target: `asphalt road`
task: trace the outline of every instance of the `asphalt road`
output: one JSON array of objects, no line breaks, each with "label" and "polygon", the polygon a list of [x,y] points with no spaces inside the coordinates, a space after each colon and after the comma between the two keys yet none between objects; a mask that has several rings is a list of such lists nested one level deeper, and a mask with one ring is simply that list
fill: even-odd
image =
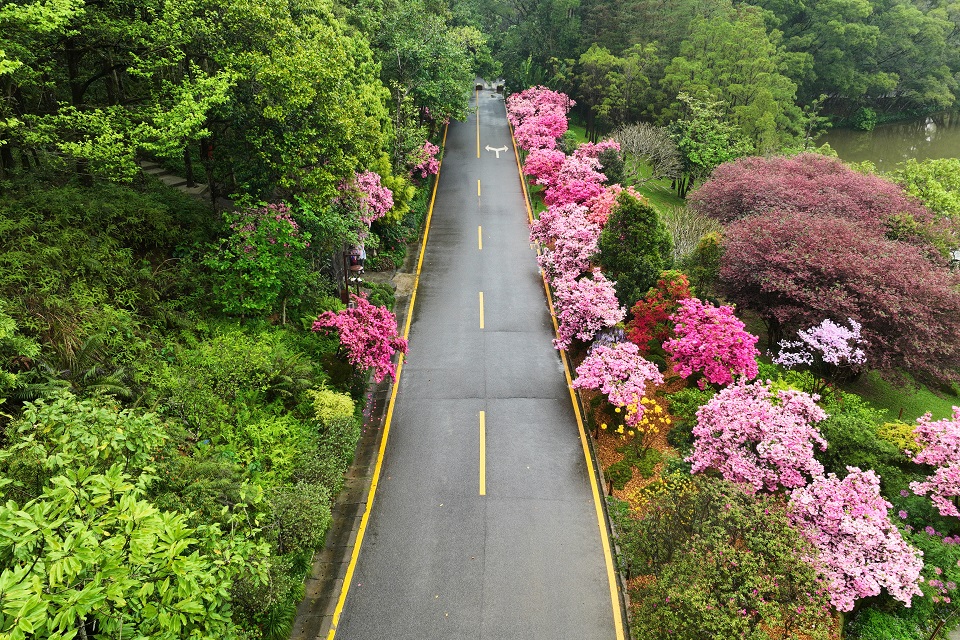
[{"label": "asphalt road", "polygon": [[[502,98],[480,91],[478,114],[450,125],[409,338],[410,351],[403,368],[377,493],[335,636],[343,640],[559,639],[608,640],[616,637],[608,574],[587,466],[559,355],[550,344],[554,333],[526,223],[526,213]],[[507,149],[496,154],[484,147]]]}]

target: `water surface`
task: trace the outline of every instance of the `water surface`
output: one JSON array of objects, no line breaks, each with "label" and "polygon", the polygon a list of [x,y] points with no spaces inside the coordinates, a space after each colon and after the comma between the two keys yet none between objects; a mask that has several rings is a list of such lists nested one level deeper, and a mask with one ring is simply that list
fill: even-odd
[{"label": "water surface", "polygon": [[897,163],[913,158],[918,160],[960,157],[960,113],[941,113],[912,120],[882,125],[869,132],[840,129],[829,131],[816,140],[817,145],[827,141],[844,162],[872,161],[880,171],[892,171]]}]

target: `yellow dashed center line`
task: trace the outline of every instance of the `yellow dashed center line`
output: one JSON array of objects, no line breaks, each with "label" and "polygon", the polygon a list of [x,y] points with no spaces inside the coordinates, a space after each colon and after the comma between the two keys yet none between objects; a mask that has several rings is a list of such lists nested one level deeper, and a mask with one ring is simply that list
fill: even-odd
[{"label": "yellow dashed center line", "polygon": [[485,444],[486,432],[485,411],[479,411],[479,425],[480,429],[479,438],[480,455],[479,474],[479,493],[482,497],[486,495],[486,479],[485,466],[486,448]]},{"label": "yellow dashed center line", "polygon": [[483,246],[482,245],[482,226],[478,226],[478,250],[482,251]]},{"label": "yellow dashed center line", "polygon": [[484,295],[482,291],[479,294],[479,307],[480,325],[480,329],[484,329]]}]

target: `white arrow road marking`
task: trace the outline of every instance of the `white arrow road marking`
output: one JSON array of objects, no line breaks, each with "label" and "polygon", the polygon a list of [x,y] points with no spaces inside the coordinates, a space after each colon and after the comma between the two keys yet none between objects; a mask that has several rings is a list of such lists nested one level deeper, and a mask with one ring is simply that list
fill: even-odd
[{"label": "white arrow road marking", "polygon": [[506,152],[508,149],[507,145],[500,148],[493,148],[488,145],[484,148],[488,151],[492,151],[496,153],[496,158],[499,159],[499,153],[502,152]]}]

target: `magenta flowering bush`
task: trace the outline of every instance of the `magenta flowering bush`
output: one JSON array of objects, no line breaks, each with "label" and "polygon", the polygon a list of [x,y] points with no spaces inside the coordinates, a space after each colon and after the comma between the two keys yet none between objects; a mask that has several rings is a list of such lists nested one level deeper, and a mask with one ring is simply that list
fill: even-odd
[{"label": "magenta flowering bush", "polygon": [[439,170],[439,161],[437,157],[440,148],[428,140],[424,142],[423,147],[416,152],[409,162],[412,166],[410,173],[421,178],[425,178],[431,175],[436,175]]},{"label": "magenta flowering bush", "polygon": [[848,318],[849,328],[838,324],[829,319],[824,319],[820,324],[798,332],[796,341],[781,340],[779,344],[780,352],[772,361],[777,364],[786,368],[792,368],[803,365],[810,366],[821,363],[837,367],[852,367],[864,364],[867,360],[864,348],[866,344],[860,335],[861,325],[852,318]]},{"label": "magenta flowering bush", "polygon": [[578,219],[587,220],[588,210],[583,205],[571,204],[551,206],[545,211],[541,212],[539,217],[530,224],[530,242],[538,242],[544,245],[552,245],[560,234],[562,229],[569,224],[567,219]]},{"label": "magenta flowering bush", "polygon": [[833,474],[815,479],[809,486],[792,490],[789,503],[792,520],[817,549],[817,556],[814,560],[825,576],[832,605],[840,611],[852,611],[856,599],[879,595],[884,587],[891,596],[910,607],[913,595],[923,595],[919,586],[923,567],[922,553],[910,546],[890,520],[888,512],[892,505],[881,496],[879,478],[873,470],[863,471],[855,467],[847,467],[848,475],[841,481]]},{"label": "magenta flowering bush", "polygon": [[960,511],[952,499],[960,495],[960,407],[954,406],[952,419],[932,421],[930,412],[917,419],[918,425],[914,430],[915,437],[922,450],[913,457],[914,462],[935,467],[935,472],[922,482],[910,482],[910,488],[918,495],[930,494],[931,500],[943,516],[960,517]]},{"label": "magenta flowering bush", "polygon": [[372,368],[375,381],[380,382],[388,375],[395,381],[396,369],[393,360],[394,353],[407,353],[407,341],[398,334],[396,319],[386,307],[372,305],[365,297],[350,295],[355,306],[338,312],[327,311],[321,314],[311,327],[313,331],[334,329],[338,332],[341,345],[349,362],[361,372]]},{"label": "magenta flowering bush", "polygon": [[554,346],[558,349],[567,349],[575,338],[584,341],[590,341],[598,331],[615,325],[623,320],[627,311],[620,306],[615,294],[614,283],[606,279],[602,273],[594,272],[591,278],[585,278],[578,280],[563,280],[555,283],[554,305],[558,324],[558,338],[554,340]]},{"label": "magenta flowering bush", "polygon": [[828,444],[814,424],[826,419],[827,415],[816,403],[817,397],[795,390],[783,390],[773,393],[769,385],[758,381],[750,384],[743,382],[723,389],[697,411],[697,423],[693,430],[694,446],[687,461],[692,463],[692,474],[712,468],[720,472],[725,479],[750,486],[754,492],[764,490],[773,492],[781,488],[795,488],[804,486],[810,478],[822,476],[824,469],[814,456],[814,445],[825,451]]},{"label": "magenta flowering bush", "polygon": [[641,401],[649,384],[663,384],[663,378],[656,365],[642,357],[637,346],[631,342],[621,341],[608,346],[604,345],[596,346],[576,369],[577,377],[573,384],[574,388],[598,390],[605,395],[609,403],[616,407],[636,407],[626,413],[626,423],[631,426],[638,424],[644,413],[645,406]]},{"label": "magenta flowering bush", "polygon": [[697,372],[702,373],[704,378],[698,383],[702,389],[705,381],[713,384],[728,385],[732,383],[734,375],[742,375],[749,379],[755,378],[759,370],[756,359],[759,354],[756,345],[758,338],[745,330],[745,326],[734,314],[732,307],[726,306],[715,307],[696,298],[690,298],[680,301],[678,310],[669,319],[674,323],[676,337],[664,343],[663,347],[673,358],[675,371],[685,378]]},{"label": "magenta flowering bush", "polygon": [[556,149],[537,148],[530,152],[527,156],[523,166],[524,173],[534,178],[536,184],[551,187],[556,184],[560,170],[567,156],[563,151]]},{"label": "magenta flowering bush", "polygon": [[381,184],[381,176],[375,172],[368,171],[356,173],[352,182],[342,183],[339,188],[341,193],[337,201],[357,214],[361,222],[369,226],[372,222],[384,216],[392,208],[394,203],[392,191]]},{"label": "magenta flowering bush", "polygon": [[599,171],[601,167],[599,159],[588,157],[567,156],[560,168],[554,185],[546,190],[544,194],[544,201],[547,205],[575,203],[579,204],[584,203],[602,194],[604,190],[603,182],[607,179],[605,175]]}]

